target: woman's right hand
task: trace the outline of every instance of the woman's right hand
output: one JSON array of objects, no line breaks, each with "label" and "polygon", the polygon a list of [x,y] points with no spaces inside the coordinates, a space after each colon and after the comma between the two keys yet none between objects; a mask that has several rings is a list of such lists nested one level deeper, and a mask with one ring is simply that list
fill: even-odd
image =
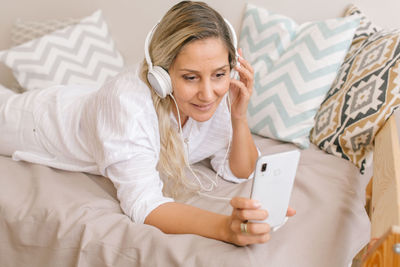
[{"label": "woman's right hand", "polygon": [[[247,222],[248,220],[265,220],[268,216],[268,211],[260,209],[261,203],[257,201],[248,198],[238,197],[233,197],[230,202],[233,208],[232,214],[228,217],[227,228],[227,242],[232,243],[239,246],[245,246],[250,244],[263,243],[267,242],[270,238],[270,233],[271,227],[266,223],[260,223]],[[241,223],[245,223],[246,221],[247,223],[247,232],[242,232],[241,227]]]}]

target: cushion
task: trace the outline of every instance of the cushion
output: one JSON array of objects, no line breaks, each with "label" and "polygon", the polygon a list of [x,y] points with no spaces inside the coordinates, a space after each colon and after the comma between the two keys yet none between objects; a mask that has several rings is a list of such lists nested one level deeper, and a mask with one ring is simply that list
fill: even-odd
[{"label": "cushion", "polygon": [[[370,20],[368,18],[358,7],[352,4],[347,8],[347,9],[344,15],[349,16],[357,14],[360,18],[360,24],[358,28],[356,29],[352,42],[350,49],[354,49],[356,47],[355,44],[361,41],[363,41],[369,36],[383,29],[379,26],[375,24]],[[349,54],[351,54],[349,49]]]},{"label": "cushion", "polygon": [[240,37],[239,45],[243,50],[244,56],[252,65],[255,72],[254,89],[248,107],[248,119],[250,128],[253,133],[263,136],[294,143],[300,147],[304,148],[309,146],[309,133],[314,124],[314,116],[331,85],[351,43],[354,33],[359,23],[359,16],[353,16],[298,24],[291,18],[248,4],[245,11]]},{"label": "cushion", "polygon": [[43,21],[37,21],[17,19],[17,21],[12,25],[11,32],[11,40],[12,46],[16,46],[51,33],[57,30],[62,29],[68,26],[77,24],[81,20],[74,18],[67,18],[63,19],[54,19]]},{"label": "cushion", "polygon": [[[322,149],[334,155],[351,161],[363,172],[364,168],[369,165],[372,158],[373,141],[376,134],[396,107],[400,105],[400,30],[381,30],[377,28],[365,27],[365,25],[372,25],[363,14],[361,26],[356,33],[353,45],[341,67],[336,79],[316,115],[316,121],[310,137],[311,141]],[[352,6],[350,14],[355,12],[362,14],[360,10]]]},{"label": "cushion", "polygon": [[69,26],[7,50],[0,52],[0,61],[4,62],[7,66],[11,68],[17,80],[25,90],[31,90],[43,88],[54,85],[61,84],[65,85],[72,84],[79,84],[99,86],[122,70],[123,66],[123,59],[121,55],[118,51],[109,33],[107,25],[102,16],[102,12],[99,9],[90,16],[83,19],[77,24]]}]

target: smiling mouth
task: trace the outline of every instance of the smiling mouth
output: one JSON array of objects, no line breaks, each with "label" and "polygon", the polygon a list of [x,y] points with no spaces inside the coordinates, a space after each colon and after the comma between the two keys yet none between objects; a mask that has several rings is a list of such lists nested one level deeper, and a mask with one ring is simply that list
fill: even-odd
[{"label": "smiling mouth", "polygon": [[200,105],[194,104],[192,103],[193,106],[197,109],[201,111],[207,111],[211,109],[214,104],[214,102],[212,102],[212,103],[204,105]]}]

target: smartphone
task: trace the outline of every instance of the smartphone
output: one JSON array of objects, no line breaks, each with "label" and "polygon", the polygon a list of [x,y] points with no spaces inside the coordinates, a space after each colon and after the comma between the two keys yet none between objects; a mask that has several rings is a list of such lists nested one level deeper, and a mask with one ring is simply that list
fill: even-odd
[{"label": "smartphone", "polygon": [[267,219],[263,221],[252,221],[255,222],[264,222],[269,224],[274,231],[287,221],[286,215],[295,178],[298,164],[300,157],[300,153],[297,149],[285,152],[269,155],[260,156],[256,163],[251,193],[251,198],[260,201],[263,206],[260,208],[267,210],[269,215]]}]

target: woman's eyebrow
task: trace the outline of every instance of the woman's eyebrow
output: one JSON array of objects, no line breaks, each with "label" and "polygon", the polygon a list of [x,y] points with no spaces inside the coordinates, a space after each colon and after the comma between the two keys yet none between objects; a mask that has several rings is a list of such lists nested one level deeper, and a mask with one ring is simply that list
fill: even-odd
[{"label": "woman's eyebrow", "polygon": [[[195,70],[187,68],[181,68],[183,69],[179,69],[179,71],[183,71],[196,73],[200,73],[200,71]],[[224,65],[213,70],[213,72],[223,69],[230,66],[228,65],[230,64],[225,64],[227,65]]]}]

